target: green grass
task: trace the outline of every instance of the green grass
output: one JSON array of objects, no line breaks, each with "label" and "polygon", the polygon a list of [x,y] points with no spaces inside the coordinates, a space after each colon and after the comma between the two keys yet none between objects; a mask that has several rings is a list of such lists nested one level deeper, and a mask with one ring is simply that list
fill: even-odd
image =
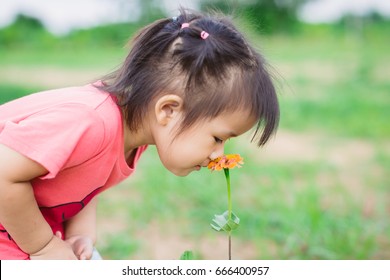
[{"label": "green grass", "polygon": [[390,103],[390,81],[385,75],[390,69],[385,62],[389,60],[390,56],[384,47],[390,43],[389,37],[369,33],[365,38],[356,37],[349,35],[337,35],[315,38],[283,37],[271,38],[266,51],[269,55],[270,63],[274,62],[278,73],[281,77],[280,82],[283,86],[280,100],[282,109],[281,127],[298,131],[317,130],[348,137],[375,138],[390,138],[390,127],[387,123],[390,116],[390,111],[387,107]]},{"label": "green grass", "polygon": [[127,48],[120,46],[117,48],[100,48],[97,46],[89,46],[78,48],[72,46],[72,47],[60,49],[56,48],[50,49],[34,49],[24,48],[2,49],[0,51],[0,65],[5,66],[18,66],[22,67],[41,66],[55,66],[67,69],[72,69],[76,68],[81,69],[92,69],[96,67],[102,68],[107,66],[107,71],[110,71],[112,67],[118,66],[121,62],[127,50]]},{"label": "green grass", "polygon": [[[299,131],[310,130],[326,131],[330,133],[348,137],[375,138],[388,138],[390,135],[390,127],[387,122],[390,118],[390,112],[389,107],[390,101],[389,93],[390,83],[378,86],[370,82],[350,80],[336,85],[325,86],[318,89],[317,93],[325,93],[323,97],[319,98],[305,98],[297,99],[295,95],[281,98],[282,118],[281,123],[281,127]],[[306,80],[295,82],[295,88],[303,87],[309,82]],[[328,91],[330,94],[325,95]]]},{"label": "green grass", "polygon": [[2,104],[6,102],[33,93],[43,89],[40,88],[33,88],[26,86],[21,85],[5,84],[0,84],[0,104]]},{"label": "green grass", "polygon": [[[275,159],[263,158],[253,145],[249,147],[239,141],[231,140],[225,152],[240,152],[246,160],[244,168],[231,171],[233,210],[241,219],[240,227],[233,235],[233,256],[245,257],[245,244],[253,248],[250,258],[273,259],[367,259],[390,258],[390,223],[388,217],[390,198],[389,191],[390,149],[389,100],[390,81],[386,75],[390,70],[386,62],[390,59],[387,49],[390,44],[390,37],[379,29],[360,36],[331,33],[327,31],[307,32],[310,36],[273,36],[255,39],[281,77],[279,81],[281,112],[280,130],[311,139],[315,135],[319,140],[310,143],[314,147],[299,147],[302,157]],[[212,245],[216,237],[224,235],[214,232],[209,225],[214,214],[227,210],[224,175],[203,170],[185,178],[175,177],[162,167],[155,149],[151,147],[141,159],[136,174],[120,185],[102,195],[99,208],[100,240],[97,245],[104,258],[121,259],[143,257],[154,258],[146,249],[149,243],[159,239],[161,244],[149,245],[162,248],[165,239],[172,236],[180,242],[191,240],[191,249],[198,258],[208,258],[207,250],[226,251],[218,245],[206,250],[197,245],[209,241]],[[72,50],[9,50],[0,53],[0,66],[27,67],[55,66],[60,68],[89,70],[95,68],[111,70],[124,55],[124,49],[90,47],[79,48],[77,57]],[[0,103],[43,88],[32,87],[21,80],[19,84],[11,84],[0,78]],[[340,152],[341,162],[330,160],[336,156],[333,149],[341,143],[355,145],[362,143],[352,154]],[[164,248],[171,253],[170,257],[179,259],[183,251],[177,251],[173,248]],[[316,154],[309,160],[304,159],[308,152]],[[149,238],[150,230],[161,239]],[[356,154],[358,160],[345,158]]]},{"label": "green grass", "polygon": [[[233,170],[232,175],[233,197],[233,210],[241,219],[241,226],[233,235],[233,245],[235,239],[250,242],[257,248],[258,254],[256,258],[275,259],[364,259],[375,258],[378,249],[377,236],[388,236],[385,231],[389,226],[386,217],[386,200],[379,200],[373,217],[362,216],[361,201],[353,197],[337,179],[330,183],[320,183],[318,176],[337,178],[340,171],[321,162],[315,162],[308,164],[270,164],[266,162],[256,165],[250,161],[240,170]],[[220,234],[212,231],[209,224],[214,214],[223,212],[227,208],[223,173],[211,172],[205,170],[185,178],[174,177],[164,170],[157,161],[156,151],[152,148],[146,156],[141,160],[138,173],[115,191],[123,195],[120,201],[123,207],[119,207],[117,198],[108,198],[103,208],[118,212],[125,212],[129,222],[125,230],[131,240],[137,229],[144,228],[149,224],[156,221],[160,224],[162,236],[167,231],[175,235],[188,235],[195,239],[200,238],[211,239]],[[386,194],[377,178],[370,178],[370,173],[361,175],[378,198]],[[108,255],[118,245],[114,244],[103,247],[103,253]],[[270,250],[269,244],[278,244],[277,252]],[[133,252],[124,248],[130,258]],[[196,248],[187,248],[200,255]]]}]

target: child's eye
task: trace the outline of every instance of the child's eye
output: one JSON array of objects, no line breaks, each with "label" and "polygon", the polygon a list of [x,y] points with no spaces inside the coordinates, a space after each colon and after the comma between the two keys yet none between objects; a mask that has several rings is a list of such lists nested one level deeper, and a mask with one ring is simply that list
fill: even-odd
[{"label": "child's eye", "polygon": [[223,141],[223,140],[217,137],[214,137],[215,142],[218,143],[222,143]]}]

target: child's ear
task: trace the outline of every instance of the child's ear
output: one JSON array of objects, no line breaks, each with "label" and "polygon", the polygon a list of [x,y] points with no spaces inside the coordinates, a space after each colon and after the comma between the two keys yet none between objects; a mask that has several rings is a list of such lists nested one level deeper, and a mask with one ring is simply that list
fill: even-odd
[{"label": "child's ear", "polygon": [[174,118],[178,116],[181,112],[183,104],[183,101],[181,97],[177,95],[171,95],[173,94],[169,95],[165,95],[159,98],[157,101],[155,105],[155,114],[157,122],[162,125],[166,125]]}]

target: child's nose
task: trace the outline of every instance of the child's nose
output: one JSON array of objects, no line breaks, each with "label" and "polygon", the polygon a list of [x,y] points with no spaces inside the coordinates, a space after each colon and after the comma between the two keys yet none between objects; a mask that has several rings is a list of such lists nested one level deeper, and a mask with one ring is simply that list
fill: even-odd
[{"label": "child's nose", "polygon": [[210,159],[213,160],[224,155],[224,144],[218,145],[218,148],[215,150],[213,152],[210,156]]}]

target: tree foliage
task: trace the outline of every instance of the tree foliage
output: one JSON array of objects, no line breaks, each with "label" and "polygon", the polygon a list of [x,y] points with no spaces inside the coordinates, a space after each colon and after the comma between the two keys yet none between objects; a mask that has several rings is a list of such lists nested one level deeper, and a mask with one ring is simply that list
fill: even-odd
[{"label": "tree foliage", "polygon": [[201,3],[202,10],[215,9],[230,14],[237,14],[241,17],[250,22],[256,30],[264,33],[268,33],[284,31],[291,31],[297,28],[299,21],[297,15],[298,9],[305,3],[313,0],[203,0]]},{"label": "tree foliage", "polygon": [[13,24],[1,30],[0,31],[0,47],[14,47],[27,46],[27,47],[34,46],[38,41],[40,45],[45,44],[51,44],[55,40],[54,36],[47,31],[39,19],[21,14],[17,16],[17,18]]}]

